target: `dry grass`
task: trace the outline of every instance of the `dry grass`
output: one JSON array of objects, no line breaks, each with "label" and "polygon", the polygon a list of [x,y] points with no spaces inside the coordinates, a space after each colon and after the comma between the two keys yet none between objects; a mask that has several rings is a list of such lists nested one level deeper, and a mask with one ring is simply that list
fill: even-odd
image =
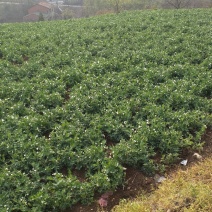
[{"label": "dry grass", "polygon": [[142,195],[133,201],[123,201],[111,211],[116,212],[163,212],[176,212],[180,211],[191,212],[195,212],[212,211],[212,158],[209,158],[204,160],[204,161],[189,168],[185,171],[181,170],[169,176],[167,180],[162,183],[159,188],[149,195]]}]

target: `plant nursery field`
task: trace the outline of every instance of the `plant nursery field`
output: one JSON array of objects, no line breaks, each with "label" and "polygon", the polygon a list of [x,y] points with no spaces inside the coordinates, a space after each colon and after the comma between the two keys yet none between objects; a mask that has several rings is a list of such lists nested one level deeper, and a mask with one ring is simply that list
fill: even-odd
[{"label": "plant nursery field", "polygon": [[0,212],[49,211],[62,211],[77,204],[87,204],[93,201],[94,196],[113,191],[125,181],[125,167],[134,167],[147,175],[162,172],[171,164],[178,161],[183,151],[201,148],[203,144],[201,137],[212,123],[212,9],[194,9],[192,10],[163,10],[128,12],[85,19],[17,24],[0,24],[0,208]]}]

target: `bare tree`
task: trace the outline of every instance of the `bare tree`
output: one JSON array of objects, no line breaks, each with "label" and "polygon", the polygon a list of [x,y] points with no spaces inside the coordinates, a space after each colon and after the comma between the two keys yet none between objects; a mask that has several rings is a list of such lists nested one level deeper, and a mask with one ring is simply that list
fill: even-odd
[{"label": "bare tree", "polygon": [[96,14],[96,12],[103,10],[112,10],[116,13],[119,13],[122,9],[124,5],[129,4],[133,2],[133,0],[84,0],[84,6],[86,9],[85,13],[86,12],[89,15]]},{"label": "bare tree", "polygon": [[177,9],[183,8],[188,6],[191,1],[192,0],[166,0],[167,3],[173,7]]},{"label": "bare tree", "polygon": [[109,0],[105,1],[108,2],[108,3],[113,9],[115,13],[119,13],[124,5],[127,4],[133,3],[133,0]]},{"label": "bare tree", "polygon": [[68,8],[65,8],[67,9],[63,10],[62,14],[62,18],[65,19],[72,19],[74,16],[74,14],[72,10]]}]

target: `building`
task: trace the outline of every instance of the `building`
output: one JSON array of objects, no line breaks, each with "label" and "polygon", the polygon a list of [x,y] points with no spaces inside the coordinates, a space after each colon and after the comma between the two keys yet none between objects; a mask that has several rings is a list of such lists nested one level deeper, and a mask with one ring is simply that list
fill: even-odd
[{"label": "building", "polygon": [[45,20],[51,20],[60,19],[61,17],[61,12],[62,12],[57,5],[52,4],[47,2],[39,2],[28,9],[28,13],[27,15],[23,17],[23,21],[29,22],[30,21],[38,21],[42,19]]}]

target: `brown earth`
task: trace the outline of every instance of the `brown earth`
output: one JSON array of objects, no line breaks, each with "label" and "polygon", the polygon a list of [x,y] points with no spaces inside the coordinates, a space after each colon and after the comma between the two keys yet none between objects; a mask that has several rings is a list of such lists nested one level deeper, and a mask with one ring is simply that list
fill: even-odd
[{"label": "brown earth", "polygon": [[[65,212],[88,212],[92,211],[94,212],[101,211],[105,211],[110,212],[113,207],[118,204],[121,199],[132,199],[141,193],[149,193],[153,191],[157,188],[157,184],[155,182],[154,177],[149,177],[145,176],[142,172],[134,168],[130,167],[126,167],[126,171],[125,184],[117,189],[114,193],[108,197],[108,203],[107,207],[101,208],[98,203],[98,201],[101,195],[96,195],[95,200],[91,205],[85,206],[78,204],[71,208],[66,210]],[[180,169],[187,169],[196,163],[201,162],[192,155],[196,152],[192,151],[184,151],[181,156],[181,160],[187,159],[188,161],[187,165],[185,166],[180,165],[179,161],[173,165],[168,168],[165,175],[168,176],[174,172]],[[202,157],[203,159],[207,157],[212,155],[212,129],[207,129],[205,134],[202,137],[202,141],[205,142],[202,150],[198,152]]]}]

